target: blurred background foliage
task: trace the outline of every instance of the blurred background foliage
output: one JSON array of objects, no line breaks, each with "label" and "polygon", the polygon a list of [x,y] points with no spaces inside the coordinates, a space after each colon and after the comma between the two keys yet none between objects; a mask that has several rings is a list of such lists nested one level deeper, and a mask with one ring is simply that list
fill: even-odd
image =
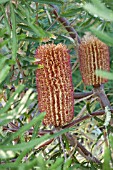
[{"label": "blurred background foliage", "polygon": [[[104,148],[104,143],[102,127],[103,122],[100,118],[96,119],[92,118],[84,121],[72,129],[65,129],[52,135],[48,134],[41,137],[38,134],[39,129],[44,129],[41,122],[45,113],[38,115],[36,83],[35,78],[35,71],[37,67],[35,64],[35,52],[38,46],[47,43],[56,43],[54,44],[62,43],[66,45],[71,55],[71,62],[73,74],[73,83],[75,92],[83,92],[92,90],[92,87],[87,87],[83,84],[79,70],[78,57],[78,44],[76,38],[75,40],[71,38],[63,25],[59,22],[57,17],[53,13],[53,6],[54,4],[58,11],[58,16],[64,17],[69,21],[71,26],[75,29],[81,38],[86,32],[90,32],[95,35],[109,46],[110,50],[110,70],[113,74],[113,2],[110,0],[102,0],[104,1],[96,0],[53,0],[55,1],[47,0],[0,0],[0,144],[0,169],[10,169],[8,170],[17,169],[21,170],[30,169],[56,170],[87,169],[105,169],[112,169],[112,156],[111,152],[113,148],[113,137],[109,135],[109,141],[111,144],[111,148],[109,149]],[[64,134],[62,138],[65,149],[63,150],[62,142],[59,141],[59,138],[55,140],[49,145],[42,147],[43,142],[60,136],[69,131],[73,134],[76,134],[77,140],[81,142],[92,154],[100,160],[102,160],[101,164],[94,163],[93,161],[79,152],[76,147],[69,147],[69,143]],[[83,101],[75,100],[75,117],[81,114],[86,114],[88,109],[92,112],[96,110],[100,110],[100,104],[94,99],[89,100],[85,99]],[[113,104],[113,80],[109,80],[109,82],[105,84],[105,89],[112,106]],[[65,155],[64,150],[65,150],[68,159],[64,159]]]}]

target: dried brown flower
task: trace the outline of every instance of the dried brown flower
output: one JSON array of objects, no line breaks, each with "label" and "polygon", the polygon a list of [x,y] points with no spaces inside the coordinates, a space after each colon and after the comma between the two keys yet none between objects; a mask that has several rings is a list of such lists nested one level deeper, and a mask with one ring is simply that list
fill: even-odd
[{"label": "dried brown flower", "polygon": [[80,69],[82,77],[84,84],[89,85],[97,86],[103,83],[107,82],[107,79],[102,78],[98,76],[96,76],[95,72],[97,69],[107,71],[109,71],[110,67],[109,51],[108,46],[97,38],[91,35],[87,35],[82,39],[81,43],[79,47],[79,53]]},{"label": "dried brown flower", "polygon": [[46,44],[48,45],[43,45],[38,48],[36,52],[36,56],[40,61],[36,62],[43,67],[36,70],[36,79],[38,94],[38,102],[39,111],[42,112],[46,111],[46,114],[44,119],[43,122],[45,125],[52,125],[61,127],[62,126],[68,123],[73,119],[74,113],[74,98],[73,94],[72,77],[70,63],[70,56],[68,53],[68,51],[64,45],[60,44],[57,45],[53,44]]}]

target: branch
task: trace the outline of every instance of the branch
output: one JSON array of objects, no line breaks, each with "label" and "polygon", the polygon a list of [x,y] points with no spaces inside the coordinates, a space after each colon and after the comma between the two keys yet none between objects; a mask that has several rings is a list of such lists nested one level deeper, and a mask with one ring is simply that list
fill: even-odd
[{"label": "branch", "polygon": [[93,94],[93,91],[89,92],[86,92],[74,93],[74,99],[79,99],[89,96]]},{"label": "branch", "polygon": [[[75,125],[76,125],[81,122],[90,118],[97,116],[101,116],[105,114],[105,111],[103,110],[99,111],[93,112],[92,113],[82,117],[74,120],[70,123],[62,127],[64,129],[65,128],[69,128]],[[113,109],[111,109],[110,110],[113,114]]]},{"label": "branch", "polygon": [[69,33],[70,37],[74,39],[75,40],[76,38],[79,44],[81,41],[80,42],[80,38],[75,30],[70,24],[68,20],[64,17],[60,17],[58,14],[58,7],[54,6],[56,5],[51,5],[51,8],[52,6],[54,10],[53,11],[54,14],[59,22],[62,23],[62,24]]},{"label": "branch", "polygon": [[109,99],[108,99],[106,94],[105,93],[103,85],[96,87],[95,86],[93,91],[95,92],[93,92],[95,96],[97,96],[103,109],[105,109],[105,108],[107,105],[110,109],[111,107],[110,103]]}]

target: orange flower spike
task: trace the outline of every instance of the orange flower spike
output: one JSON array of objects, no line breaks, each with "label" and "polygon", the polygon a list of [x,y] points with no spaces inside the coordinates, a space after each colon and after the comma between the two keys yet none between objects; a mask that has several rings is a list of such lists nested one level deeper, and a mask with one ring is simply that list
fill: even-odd
[{"label": "orange flower spike", "polygon": [[106,71],[108,71],[110,70],[110,66],[109,51],[108,46],[97,38],[91,35],[85,35],[81,42],[81,43],[79,47],[79,53],[80,69],[82,77],[84,84],[88,85],[99,86],[99,85],[104,83],[108,80],[95,75],[95,71],[98,69]]},{"label": "orange flower spike", "polygon": [[36,79],[38,95],[38,103],[39,111],[42,112],[46,111],[45,119],[44,117],[43,123],[46,125],[53,125],[56,127],[61,127],[66,124],[67,124],[73,119],[74,115],[74,97],[72,81],[72,76],[70,64],[70,56],[68,53],[68,51],[64,45],[60,44],[57,45],[53,44],[46,44],[48,45],[43,45],[38,48],[36,52],[36,58],[40,60],[36,63],[39,64],[43,67],[36,70]]}]

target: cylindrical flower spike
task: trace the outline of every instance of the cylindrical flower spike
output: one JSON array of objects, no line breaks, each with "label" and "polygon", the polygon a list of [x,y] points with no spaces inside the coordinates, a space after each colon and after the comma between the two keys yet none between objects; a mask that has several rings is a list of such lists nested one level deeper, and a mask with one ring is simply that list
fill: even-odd
[{"label": "cylindrical flower spike", "polygon": [[56,127],[61,127],[66,124],[70,122],[73,118],[74,114],[74,97],[72,81],[72,76],[70,64],[70,56],[67,49],[64,45],[60,44],[57,45],[53,44],[46,44],[48,45],[43,45],[38,48],[36,52],[36,58],[40,59],[40,61],[36,63],[39,64],[43,67],[36,70],[36,79],[38,95],[38,102],[39,111],[42,112],[46,111],[46,114],[43,121],[44,125],[53,125]]},{"label": "cylindrical flower spike", "polygon": [[79,47],[79,55],[80,69],[83,81],[85,85],[88,85],[99,86],[99,85],[104,83],[107,82],[107,79],[102,78],[98,76],[96,76],[95,72],[97,69],[101,70],[108,71],[110,70],[110,66],[109,51],[108,46],[97,38],[92,35],[85,35],[81,42],[81,43]]}]

